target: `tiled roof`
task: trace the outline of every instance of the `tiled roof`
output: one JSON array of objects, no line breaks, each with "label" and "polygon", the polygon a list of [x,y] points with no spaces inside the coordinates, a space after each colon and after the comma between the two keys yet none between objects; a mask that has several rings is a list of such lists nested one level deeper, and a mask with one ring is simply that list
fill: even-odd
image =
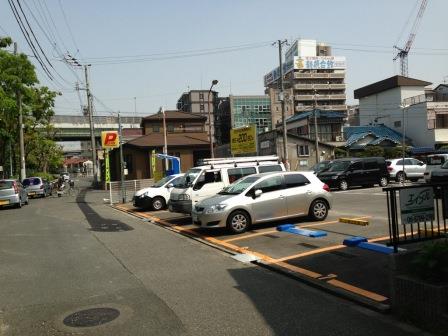
[{"label": "tiled roof", "polygon": [[[344,112],[334,111],[330,111],[316,110],[317,112],[317,117],[320,118],[342,118],[346,117]],[[307,111],[309,112],[304,112],[295,114],[288,118],[286,121],[288,123],[299,120],[305,119],[311,116],[313,116],[313,111]]]},{"label": "tiled roof", "polygon": [[[167,120],[171,120],[175,119],[177,120],[181,119],[186,120],[190,120],[205,121],[206,117],[200,115],[174,110],[169,110],[165,111],[165,119]],[[163,119],[163,114],[159,112],[159,113],[154,114],[143,118],[143,121],[148,120],[153,120],[162,121]]]},{"label": "tiled roof", "polygon": [[[402,142],[402,134],[384,125],[371,125],[369,126],[352,126],[344,128],[344,136],[346,140],[346,147],[358,146],[357,142],[366,137],[370,135],[375,138],[370,141],[365,145],[377,145],[386,140],[399,144]],[[408,143],[412,141],[406,137],[406,142]]]},{"label": "tiled roof", "polygon": [[[209,145],[208,135],[205,133],[167,133],[167,141],[168,147],[173,146],[179,147],[182,146],[188,146]],[[152,133],[132,140],[126,143],[125,145],[128,145],[145,148],[162,147],[164,146],[164,138],[162,133]]]}]

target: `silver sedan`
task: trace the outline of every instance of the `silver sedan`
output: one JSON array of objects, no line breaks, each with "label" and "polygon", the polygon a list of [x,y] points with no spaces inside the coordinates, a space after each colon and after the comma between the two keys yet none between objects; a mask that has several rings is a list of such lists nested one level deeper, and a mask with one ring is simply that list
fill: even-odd
[{"label": "silver sedan", "polygon": [[276,173],[267,173],[251,175],[243,178],[225,188],[219,193],[196,204],[192,211],[193,223],[205,228],[216,227],[226,227],[234,233],[241,233],[249,229],[252,224],[300,216],[309,216],[314,220],[324,220],[327,216],[332,204],[332,198],[327,185],[322,182],[311,172],[280,172]]}]

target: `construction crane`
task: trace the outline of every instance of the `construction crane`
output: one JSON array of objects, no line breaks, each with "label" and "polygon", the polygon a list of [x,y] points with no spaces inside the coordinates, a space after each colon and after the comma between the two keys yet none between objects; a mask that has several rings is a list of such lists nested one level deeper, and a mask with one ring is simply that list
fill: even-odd
[{"label": "construction crane", "polygon": [[393,58],[394,62],[398,57],[400,60],[400,74],[403,76],[408,77],[408,54],[411,48],[416,36],[417,30],[423,16],[423,14],[427,5],[428,0],[422,0],[420,7],[414,22],[410,33],[407,41],[403,49],[395,45],[394,44],[394,48],[398,50],[397,55]]}]

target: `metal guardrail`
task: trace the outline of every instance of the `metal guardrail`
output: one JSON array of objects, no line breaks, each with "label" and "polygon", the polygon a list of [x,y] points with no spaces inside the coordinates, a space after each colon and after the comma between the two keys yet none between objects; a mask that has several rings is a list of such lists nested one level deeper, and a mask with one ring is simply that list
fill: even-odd
[{"label": "metal guardrail", "polygon": [[387,203],[390,245],[394,247],[394,252],[398,253],[398,246],[409,243],[446,237],[447,231],[448,203],[448,184],[422,184],[420,185],[388,187],[382,189],[387,193]]},{"label": "metal guardrail", "polygon": [[[125,194],[125,201],[130,202],[135,193],[139,190],[148,187],[152,186],[154,183],[154,179],[142,179],[138,180],[126,180],[124,184]],[[111,205],[117,203],[121,203],[123,200],[123,198],[121,186],[122,186],[121,181],[115,181],[107,183],[107,187],[109,192],[109,202]]]}]

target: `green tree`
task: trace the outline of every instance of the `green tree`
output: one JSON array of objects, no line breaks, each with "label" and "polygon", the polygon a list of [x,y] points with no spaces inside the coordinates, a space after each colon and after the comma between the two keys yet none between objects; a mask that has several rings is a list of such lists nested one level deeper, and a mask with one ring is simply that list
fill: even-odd
[{"label": "green tree", "polygon": [[366,147],[363,153],[362,151],[362,156],[365,157],[383,157],[384,155],[384,149],[380,146],[366,146]]},{"label": "green tree", "polygon": [[19,169],[19,133],[17,95],[21,94],[24,131],[26,165],[38,170],[48,169],[62,160],[61,152],[54,142],[55,131],[52,127],[50,121],[54,113],[53,109],[55,97],[58,93],[50,90],[44,86],[38,86],[38,79],[33,65],[24,54],[14,54],[8,50],[12,43],[11,38],[2,38],[0,42],[0,165],[5,166],[11,155],[15,172]]}]

